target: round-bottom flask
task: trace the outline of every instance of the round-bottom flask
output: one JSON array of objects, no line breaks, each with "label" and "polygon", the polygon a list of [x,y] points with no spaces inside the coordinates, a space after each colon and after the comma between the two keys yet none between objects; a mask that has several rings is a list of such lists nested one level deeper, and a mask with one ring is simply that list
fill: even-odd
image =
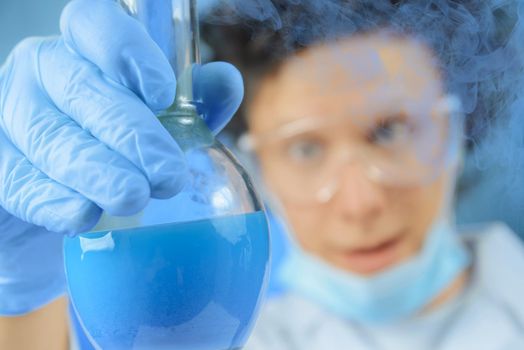
[{"label": "round-bottom flask", "polygon": [[269,252],[268,226],[262,205],[255,193],[249,177],[228,150],[215,139],[200,117],[170,113],[159,118],[181,146],[185,153],[190,175],[183,191],[169,200],[152,200],[142,213],[130,218],[112,218],[105,215],[94,232],[65,239],[65,265],[72,304],[90,341],[99,349],[149,349],[221,350],[242,348],[253,326],[267,280]]},{"label": "round-bottom flask", "polygon": [[142,22],[152,37],[160,43],[177,76],[177,96],[173,107],[158,117],[184,152],[189,173],[184,189],[178,195],[166,200],[152,200],[142,212],[132,217],[122,218],[104,216],[93,232],[65,239],[65,265],[71,301],[78,317],[91,342],[100,349],[148,349],[221,350],[242,348],[253,326],[266,284],[269,254],[268,228],[264,211],[247,174],[231,154],[218,142],[197,113],[197,104],[193,100],[192,72],[194,65],[199,63],[198,46],[198,24],[195,0],[121,0],[129,13]]}]

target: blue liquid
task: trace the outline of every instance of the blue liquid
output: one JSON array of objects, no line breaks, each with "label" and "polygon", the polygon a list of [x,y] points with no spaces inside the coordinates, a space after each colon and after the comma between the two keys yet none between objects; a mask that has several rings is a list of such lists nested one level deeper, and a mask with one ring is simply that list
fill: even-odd
[{"label": "blue liquid", "polygon": [[83,326],[94,343],[103,349],[149,349],[216,350],[237,349],[243,346],[252,329],[267,280],[269,252],[269,243],[267,223],[263,212],[256,212],[251,214],[125,230],[82,235],[78,237],[65,239],[65,264],[71,300]]}]

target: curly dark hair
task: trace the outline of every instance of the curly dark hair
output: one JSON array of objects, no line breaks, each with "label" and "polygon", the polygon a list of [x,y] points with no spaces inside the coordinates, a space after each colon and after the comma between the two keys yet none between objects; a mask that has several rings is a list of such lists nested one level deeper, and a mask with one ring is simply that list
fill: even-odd
[{"label": "curly dark hair", "polygon": [[[287,57],[320,41],[331,40],[345,36],[385,28],[399,34],[412,36],[426,43],[437,55],[448,91],[460,95],[466,114],[466,132],[470,145],[477,142],[489,128],[495,118],[503,118],[508,112],[508,108],[518,97],[516,89],[524,80],[524,31],[519,21],[519,14],[524,16],[524,6],[516,0],[304,0],[237,0],[226,7],[221,7],[208,17],[202,29],[204,40],[210,44],[215,54],[215,59],[229,61],[237,66],[245,77],[247,102],[261,78],[278,68]],[[241,108],[240,115],[231,125],[230,130],[235,133],[245,129],[244,109]]]}]

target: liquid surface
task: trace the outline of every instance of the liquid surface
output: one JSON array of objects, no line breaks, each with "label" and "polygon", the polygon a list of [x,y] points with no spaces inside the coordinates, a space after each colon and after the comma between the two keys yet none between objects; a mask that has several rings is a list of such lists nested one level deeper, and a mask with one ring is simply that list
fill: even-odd
[{"label": "liquid surface", "polygon": [[266,282],[269,256],[269,242],[266,218],[262,211],[251,214],[125,230],[83,235],[65,239],[65,262],[71,300],[83,326],[94,343],[102,349],[150,349],[217,350],[241,348],[249,335],[255,320]]}]

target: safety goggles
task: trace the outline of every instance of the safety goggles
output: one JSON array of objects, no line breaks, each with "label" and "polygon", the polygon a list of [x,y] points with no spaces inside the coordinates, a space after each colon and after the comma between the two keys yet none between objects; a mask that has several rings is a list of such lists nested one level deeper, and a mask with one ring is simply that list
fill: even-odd
[{"label": "safety goggles", "polygon": [[425,113],[417,115],[401,112],[385,117],[362,118],[336,117],[304,117],[282,125],[272,130],[264,133],[244,135],[239,139],[239,147],[244,151],[252,152],[264,159],[264,177],[274,192],[285,199],[303,203],[327,202],[335,195],[348,174],[347,169],[357,165],[371,181],[387,186],[406,187],[423,185],[437,178],[458,156],[463,128],[463,119],[460,102],[456,97],[449,95],[442,98]]}]

